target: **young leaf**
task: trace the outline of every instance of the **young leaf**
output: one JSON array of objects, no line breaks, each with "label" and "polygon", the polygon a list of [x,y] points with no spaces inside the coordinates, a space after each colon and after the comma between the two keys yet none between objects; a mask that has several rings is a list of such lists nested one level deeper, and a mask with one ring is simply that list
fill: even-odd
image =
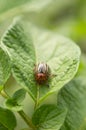
[{"label": "young leaf", "polygon": [[60,105],[68,108],[68,111],[67,116],[63,125],[61,129],[62,130],[86,130],[86,77],[81,76],[79,77],[78,77],[73,80],[68,84],[63,87],[58,96],[58,106],[60,103]]},{"label": "young leaf", "polygon": [[12,98],[7,99],[6,104],[8,108],[13,110],[18,111],[22,109],[22,108],[21,104],[25,97],[26,93],[27,92],[23,89],[21,89],[17,90],[13,95]]},{"label": "young leaf", "polygon": [[23,26],[27,23],[24,24],[18,21],[17,21],[15,22],[14,22],[10,28],[9,28],[7,32],[4,36],[2,40],[2,46],[4,42],[4,44],[6,47],[9,53],[13,64],[12,65],[12,72],[15,78],[18,82],[20,84],[27,89],[29,93],[35,101],[36,93],[36,88],[34,78],[33,72],[35,61],[35,51],[33,43],[29,32],[27,32],[31,29],[29,29],[29,25],[25,26]]},{"label": "young leaf", "polygon": [[51,105],[47,104],[49,105],[44,105],[37,109],[34,114],[32,118],[32,120],[34,124],[38,129],[39,130],[46,130],[44,129],[49,130],[59,130],[63,123],[65,119],[67,111],[68,110],[60,107],[58,107],[54,105]]},{"label": "young leaf", "polygon": [[17,90],[14,94],[12,98],[13,100],[17,101],[18,105],[19,104],[24,100],[26,93],[27,92],[23,89],[18,89],[20,90]]},{"label": "young leaf", "polygon": [[0,50],[0,92],[2,90],[5,83],[9,77],[11,72],[11,67],[10,60],[7,54],[8,53],[5,53],[2,49],[1,47]]},{"label": "young leaf", "polygon": [[17,103],[18,102],[14,100],[9,98],[10,99],[7,99],[5,103],[8,109],[15,111],[19,111],[22,110],[22,106],[21,105]]},{"label": "young leaf", "polygon": [[[0,130],[4,130],[3,129],[6,130],[14,130],[14,129],[16,125],[16,120],[14,114],[10,111],[6,109],[0,107],[0,126],[2,129],[0,129]],[[6,129],[4,129],[4,128],[5,128]]]},{"label": "young leaf", "polygon": [[[32,34],[34,41],[34,42],[36,49],[37,59],[38,63],[40,62],[44,62],[48,64],[51,70],[51,81],[49,84],[48,82],[49,86],[48,88],[46,84],[46,86],[40,87],[40,94],[39,94],[41,98],[40,97],[40,101],[41,101],[50,94],[56,91],[60,91],[58,90],[60,89],[73,78],[77,71],[79,65],[80,57],[80,50],[78,46],[72,41],[62,36],[59,36],[58,34],[50,32],[46,30],[40,30],[35,27],[33,27],[32,30]],[[53,76],[54,75],[56,76]]]}]

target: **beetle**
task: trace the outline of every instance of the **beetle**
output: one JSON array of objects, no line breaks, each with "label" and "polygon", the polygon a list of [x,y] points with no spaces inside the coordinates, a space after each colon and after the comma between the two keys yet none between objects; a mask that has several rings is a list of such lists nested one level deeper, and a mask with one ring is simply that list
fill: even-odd
[{"label": "beetle", "polygon": [[35,79],[38,84],[45,84],[48,80],[50,76],[50,70],[49,66],[45,63],[40,63],[37,65],[35,65]]}]

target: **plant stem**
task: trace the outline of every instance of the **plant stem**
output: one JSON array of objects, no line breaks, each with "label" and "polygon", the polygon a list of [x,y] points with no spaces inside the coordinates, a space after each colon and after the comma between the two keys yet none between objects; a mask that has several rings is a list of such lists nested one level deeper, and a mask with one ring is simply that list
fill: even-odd
[{"label": "plant stem", "polygon": [[37,96],[34,109],[36,109],[38,107],[39,103],[38,104],[39,100],[39,84],[37,87]]},{"label": "plant stem", "polygon": [[33,124],[29,116],[28,118],[27,116],[22,109],[21,111],[20,111],[18,111],[19,114],[27,124],[29,126],[34,130],[36,130],[36,128]]}]

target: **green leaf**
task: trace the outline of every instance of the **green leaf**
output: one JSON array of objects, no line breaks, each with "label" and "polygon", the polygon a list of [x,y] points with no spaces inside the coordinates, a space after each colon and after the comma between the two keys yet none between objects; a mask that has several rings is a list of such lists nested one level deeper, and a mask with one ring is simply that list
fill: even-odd
[{"label": "green leaf", "polygon": [[[14,129],[16,125],[16,121],[15,117],[13,113],[7,109],[1,108],[0,106],[0,127],[2,127],[2,129],[3,130],[3,129],[6,130],[14,130]],[[4,129],[4,128],[5,128],[6,129]],[[0,130],[1,130],[1,129],[0,128]]]},{"label": "green leaf", "polygon": [[72,41],[62,36],[59,36],[58,34],[50,32],[50,31],[38,29],[36,27],[32,27],[31,29],[33,38],[34,39],[35,49],[36,47],[37,61],[38,63],[43,62],[47,63],[49,66],[51,70],[51,74],[57,76],[52,76],[51,82],[49,84],[50,87],[48,88],[47,86],[43,87],[40,87],[40,94],[39,94],[41,98],[40,97],[40,102],[49,95],[54,92],[59,90],[60,89],[74,77],[78,69],[80,58],[80,50],[78,46]]},{"label": "green leaf", "polygon": [[[35,65],[37,60],[37,64],[40,62],[44,62],[48,64],[51,70],[51,74],[57,76],[53,76],[52,75],[51,80],[48,84],[49,84],[49,87],[47,87],[47,85],[40,87],[39,91],[39,98],[40,98],[39,102],[40,102],[46,98],[49,95],[55,92],[55,91],[59,91],[60,89],[61,88],[73,78],[77,71],[79,65],[80,55],[80,50],[78,46],[72,41],[64,37],[60,36],[55,33],[50,32],[46,30],[40,30],[35,27],[26,23],[22,24],[21,22],[15,22],[8,30],[6,34],[4,36],[2,40],[2,41],[6,47],[10,55],[13,65],[13,74],[15,78],[22,86],[26,87],[29,93],[32,97],[35,101],[36,100],[37,94],[37,85],[35,81],[34,74],[34,63]],[[34,42],[34,45],[33,45],[31,37],[31,34]],[[34,47],[35,44],[35,49]],[[36,56],[35,54],[36,51]]]},{"label": "green leaf", "polygon": [[58,107],[54,105],[51,105],[47,104],[49,105],[44,105],[37,109],[34,114],[32,120],[35,126],[36,125],[38,129],[39,130],[46,130],[44,129],[51,130],[59,130],[63,123],[65,119],[67,113],[67,109],[66,109],[59,107]]},{"label": "green leaf", "polygon": [[85,127],[86,129],[86,77],[83,76],[79,76],[77,77],[68,84],[63,87],[58,96],[58,106],[60,103],[60,106],[67,107],[68,109],[67,117],[66,117],[63,127],[62,126],[61,130],[86,130]]},{"label": "green leaf", "polygon": [[26,91],[24,89],[20,89],[18,90],[13,94],[12,98],[7,99],[6,101],[6,105],[9,109],[13,110],[18,111],[22,109],[22,105],[21,104],[24,99],[25,99]]},{"label": "green leaf", "polygon": [[[12,62],[12,71],[13,75],[20,85],[21,85],[27,89],[29,93],[32,97],[34,100],[36,96],[36,89],[33,72],[35,61],[35,51],[33,43],[31,37],[30,33],[27,31],[31,30],[29,28],[29,26],[30,25],[25,26],[26,25],[20,22],[16,21],[15,21],[8,30],[4,36],[2,40],[3,41],[2,46],[3,44],[4,43],[10,55]],[[27,27],[27,26],[28,26],[28,30]]]},{"label": "green leaf", "polygon": [[5,103],[8,109],[15,111],[19,111],[22,110],[22,106],[17,103],[18,102],[14,100],[9,98],[10,99],[7,99]]},{"label": "green leaf", "polygon": [[0,123],[0,130],[9,130],[7,128]]},{"label": "green leaf", "polygon": [[9,77],[11,72],[11,67],[10,60],[7,53],[5,53],[2,49],[1,47],[0,49],[0,92],[2,90],[4,85]]},{"label": "green leaf", "polygon": [[26,91],[24,89],[20,89],[16,91],[13,96],[12,99],[17,101],[18,105],[19,104],[25,99]]}]

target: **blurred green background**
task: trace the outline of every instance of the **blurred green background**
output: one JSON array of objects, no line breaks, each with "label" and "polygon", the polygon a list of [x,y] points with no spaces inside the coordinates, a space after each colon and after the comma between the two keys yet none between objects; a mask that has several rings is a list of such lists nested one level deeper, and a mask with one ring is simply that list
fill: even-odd
[{"label": "blurred green background", "polygon": [[23,15],[23,18],[32,22],[38,26],[54,31],[60,34],[68,37],[75,41],[81,48],[83,53],[86,53],[86,49],[85,45],[86,39],[86,0],[48,0],[0,0],[0,37],[6,29],[6,28],[11,22],[14,17],[21,15]]},{"label": "blurred green background", "polygon": [[[36,25],[37,27],[50,30],[54,32],[56,32],[61,35],[63,35],[71,39],[77,43],[80,47],[82,52],[82,58],[80,66],[82,67],[84,64],[84,63],[86,64],[86,23],[86,0],[0,0],[0,39],[8,27],[12,22],[15,17],[22,16],[22,20],[23,19],[32,23]],[[17,86],[19,89],[19,86],[12,77],[11,77],[7,83],[6,86],[6,88],[9,94],[11,95],[11,93],[17,89]],[[29,109],[32,110],[33,112],[33,102],[31,98],[27,96],[25,101],[24,102],[24,107],[25,111],[31,115],[31,111],[29,113]],[[20,118],[19,115],[16,115],[18,119],[18,128],[15,129],[17,130],[23,127],[23,128],[27,126],[26,125]],[[0,97],[1,103],[2,106],[3,104],[4,99]],[[26,101],[27,103],[29,98],[29,100],[30,106],[27,106]],[[9,87],[9,91],[8,89]],[[85,74],[85,71],[84,72]]]}]

